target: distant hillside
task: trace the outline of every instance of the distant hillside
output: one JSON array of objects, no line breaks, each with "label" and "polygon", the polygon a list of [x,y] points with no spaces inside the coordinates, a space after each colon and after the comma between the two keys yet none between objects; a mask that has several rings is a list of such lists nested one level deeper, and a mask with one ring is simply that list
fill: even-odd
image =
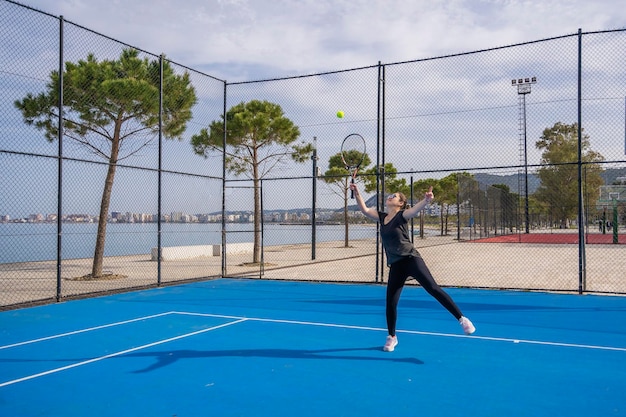
[{"label": "distant hillside", "polygon": [[[497,184],[503,184],[509,187],[511,193],[518,193],[518,174],[504,175],[496,175],[484,173],[475,173],[474,178],[482,184],[491,186]],[[604,170],[601,175],[607,185],[612,184],[619,177],[626,177],[626,168],[612,168]],[[529,186],[530,195],[536,191],[540,184],[538,177],[534,174],[529,174],[528,180]],[[295,209],[283,209],[265,210],[265,212],[277,212],[275,213],[290,212],[311,213],[310,207]],[[366,206],[371,207],[376,207],[376,195],[372,195],[366,201]],[[348,210],[357,212],[358,208],[354,200],[349,200]],[[343,206],[335,209],[323,209],[327,211],[343,212]],[[230,214],[241,213],[239,212],[227,212]],[[215,212],[214,214],[219,214],[222,212]]]},{"label": "distant hillside", "polygon": [[[376,208],[377,205],[376,196],[375,194],[365,200],[365,204],[367,207],[371,207]],[[358,211],[359,209],[356,203],[352,204],[349,203],[354,201],[355,200],[351,200],[349,201],[348,210],[351,211]],[[339,208],[334,210],[334,211],[339,212],[343,212],[343,207]]]},{"label": "distant hillside", "polygon": [[[507,185],[512,193],[518,193],[519,180],[517,174],[505,175],[496,175],[484,173],[476,173],[474,176],[475,180],[483,184],[491,186],[498,184]],[[538,177],[534,174],[528,174],[528,185],[529,193],[532,194],[536,191],[540,184]]]},{"label": "distant hillside", "polygon": [[[518,174],[504,175],[496,175],[484,173],[474,173],[474,178],[481,183],[487,185],[503,184],[508,186],[511,192],[517,193],[518,189]],[[605,184],[609,185],[614,183],[618,177],[626,177],[626,168],[611,168],[603,171],[601,174]],[[538,177],[534,174],[529,173],[528,178],[529,193],[532,194],[536,191],[540,184]]]},{"label": "distant hillside", "polygon": [[609,169],[605,170],[602,174],[602,176],[605,181],[605,185],[610,185],[614,183],[618,177],[626,177],[626,168],[617,168],[613,169]]},{"label": "distant hillside", "polygon": [[[497,175],[485,173],[477,173],[473,175],[475,180],[485,185],[492,186],[498,184],[507,185],[512,193],[518,193],[518,174],[504,175]],[[619,177],[626,177],[626,168],[611,168],[603,171],[601,175],[606,185],[612,184]],[[537,190],[540,185],[539,179],[536,174],[529,173],[528,178],[529,194],[533,194]],[[376,196],[374,194],[366,202],[367,207],[376,207]],[[358,210],[358,208],[355,204],[348,207],[349,210]],[[344,208],[339,208],[335,211],[342,211]]]}]

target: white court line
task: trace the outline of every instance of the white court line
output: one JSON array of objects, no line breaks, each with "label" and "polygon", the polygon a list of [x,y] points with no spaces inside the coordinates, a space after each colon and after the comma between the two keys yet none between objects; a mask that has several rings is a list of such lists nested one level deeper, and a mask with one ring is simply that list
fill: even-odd
[{"label": "white court line", "polygon": [[469,336],[465,335],[451,334],[430,332],[403,330],[398,330],[399,333],[414,334],[448,337],[468,338],[491,341],[497,341],[517,343],[522,343],[540,345],[544,345],[560,347],[567,347],[602,350],[626,352],[626,348],[597,345],[577,344],[560,342],[556,342],[532,340],[493,337],[473,335]]},{"label": "white court line", "polygon": [[16,343],[3,346],[0,346],[0,350],[31,344],[54,339],[77,334],[121,325],[168,315],[173,314],[173,312],[167,312],[163,313],[147,316],[104,325],[83,329],[65,333],[49,336],[31,340]]},{"label": "white court line", "polygon": [[[277,319],[257,318],[253,318],[238,316],[175,311],[170,311],[157,314],[93,327],[60,334],[16,343],[4,346],[0,346],[0,350],[6,349],[63,337],[140,321],[174,314],[181,315],[221,318],[237,320],[246,319],[244,320],[316,326],[376,331],[387,331],[383,328],[379,328],[338,324]],[[444,337],[456,337],[461,338],[470,337],[475,339],[530,344],[580,348],[626,352],[626,348],[606,346],[544,341],[492,337],[475,335],[469,336],[456,334],[403,330],[397,330],[398,333],[417,334]]]},{"label": "white court line", "polygon": [[2,387],[29,380],[81,366],[118,356],[139,350],[162,344],[177,340],[196,335],[243,322],[248,319],[242,318],[242,319],[205,329],[182,335],[144,345],[95,358],[58,368],[39,373],[2,383],[0,383],[0,387]]},{"label": "white court line", "polygon": [[[477,339],[481,340],[531,344],[552,346],[602,350],[626,352],[626,348],[596,345],[578,344],[558,342],[504,338],[474,335],[470,336],[466,335],[443,333],[406,330],[397,330],[398,333],[413,334],[442,337],[465,338]],[[387,328],[380,328],[350,325],[334,324],[330,323],[312,322],[288,320],[257,318],[246,317],[250,321],[272,322],[279,323],[305,325],[327,327],[363,330],[380,331],[387,331]],[[219,318],[237,319],[242,317],[233,316],[210,314],[172,311],[172,314],[200,316]]]},{"label": "white court line", "polygon": [[[298,321],[279,319],[256,318],[250,317],[245,317],[247,320],[251,321],[270,322],[286,324],[294,324],[315,326],[322,327],[329,327],[350,329],[378,331],[386,331],[387,329],[363,326],[339,324],[316,322]],[[172,314],[184,315],[199,316],[217,318],[238,319],[243,317],[202,313],[183,312],[171,311]]]},{"label": "white court line", "polygon": [[[1,387],[32,379],[117,356],[199,334],[246,321],[253,321],[326,327],[374,331],[387,331],[384,328],[317,322],[278,319],[258,318],[202,313],[172,311],[170,312],[90,328],[20,343],[6,346],[17,346],[89,331],[172,314],[229,319],[234,321],[209,328],[163,340],[118,352],[59,368],[32,375],[14,380],[0,383]],[[470,336],[455,334],[405,330],[398,330],[397,333],[414,334],[442,337],[467,338],[471,339],[493,341],[531,344],[564,347],[602,350],[626,352],[626,348],[605,346],[567,343],[494,337],[482,336]]]}]

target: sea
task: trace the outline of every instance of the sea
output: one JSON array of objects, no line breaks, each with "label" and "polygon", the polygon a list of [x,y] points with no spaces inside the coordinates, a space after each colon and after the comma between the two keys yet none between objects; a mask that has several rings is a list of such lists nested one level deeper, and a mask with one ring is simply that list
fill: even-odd
[{"label": "sea", "polygon": [[[57,225],[53,223],[0,223],[0,264],[11,263],[55,260],[57,256]],[[150,255],[152,248],[157,248],[157,223],[108,223],[105,247],[105,256]],[[162,247],[221,244],[221,224],[211,223],[163,223],[161,227]],[[96,223],[63,223],[61,236],[62,248],[61,254],[63,259],[93,258],[97,228]],[[263,228],[263,246],[269,246],[291,244],[310,244],[312,240],[312,225],[288,224],[265,224]],[[226,225],[228,243],[253,242],[253,224],[244,223],[230,224]],[[315,225],[316,242],[335,241],[344,241],[344,225],[324,225]],[[370,225],[349,225],[349,239],[359,239],[376,238],[376,226]]]}]

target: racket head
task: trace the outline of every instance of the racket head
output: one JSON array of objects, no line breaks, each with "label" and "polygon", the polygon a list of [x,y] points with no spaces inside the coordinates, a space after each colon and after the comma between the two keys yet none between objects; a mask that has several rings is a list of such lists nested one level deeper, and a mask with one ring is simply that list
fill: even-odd
[{"label": "racket head", "polygon": [[357,169],[363,162],[366,152],[366,146],[364,138],[360,134],[353,133],[344,138],[341,148],[341,157],[343,162],[347,169],[351,171]]}]

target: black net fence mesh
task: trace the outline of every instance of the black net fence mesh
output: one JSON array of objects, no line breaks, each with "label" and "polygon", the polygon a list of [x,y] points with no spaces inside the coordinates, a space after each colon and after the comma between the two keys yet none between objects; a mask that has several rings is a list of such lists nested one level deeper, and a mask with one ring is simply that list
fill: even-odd
[{"label": "black net fence mesh", "polygon": [[[364,217],[349,194],[349,173],[338,161],[342,139],[353,132],[366,138],[366,156],[355,180],[368,206],[383,210],[386,195],[402,191],[414,205],[432,185],[436,199],[408,224],[411,238],[441,286],[612,293],[626,293],[626,235],[626,73],[624,69],[626,30],[570,34],[554,38],[462,54],[286,78],[229,83],[54,16],[5,0],[0,2],[3,47],[0,51],[1,126],[0,159],[0,308],[219,277],[377,283],[386,281],[388,270],[376,223]],[[231,110],[254,105],[271,105],[298,130],[291,139],[248,136],[247,148],[220,139],[242,124]],[[197,146],[202,137],[212,146]]]}]

